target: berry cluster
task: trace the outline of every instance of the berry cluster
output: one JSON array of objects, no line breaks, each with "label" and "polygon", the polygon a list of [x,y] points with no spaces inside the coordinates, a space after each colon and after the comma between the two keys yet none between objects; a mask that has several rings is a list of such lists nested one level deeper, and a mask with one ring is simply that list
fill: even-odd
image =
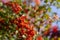
[{"label": "berry cluster", "polygon": [[20,39],[23,35],[26,35],[26,40],[33,40],[31,39],[36,33],[36,32],[33,28],[35,27],[32,25],[27,21],[26,20],[26,16],[22,16],[20,17],[15,20],[14,21],[14,22],[17,26],[17,28],[15,28],[19,31],[19,35]]},{"label": "berry cluster", "polygon": [[6,5],[9,6],[10,6],[14,13],[15,12],[17,14],[22,10],[21,6],[15,2],[7,2]]}]

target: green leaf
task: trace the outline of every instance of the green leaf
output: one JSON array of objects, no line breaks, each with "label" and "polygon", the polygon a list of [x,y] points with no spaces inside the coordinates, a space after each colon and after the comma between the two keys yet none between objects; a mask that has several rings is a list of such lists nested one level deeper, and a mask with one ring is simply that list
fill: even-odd
[{"label": "green leaf", "polygon": [[18,3],[21,4],[22,2],[22,0],[13,0],[13,1]]},{"label": "green leaf", "polygon": [[45,28],[49,28],[50,26],[48,23]]},{"label": "green leaf", "polygon": [[10,38],[10,40],[16,40],[14,38]]},{"label": "green leaf", "polygon": [[51,8],[49,6],[48,11],[49,12],[51,12]]},{"label": "green leaf", "polygon": [[48,37],[45,37],[44,40],[49,40]]},{"label": "green leaf", "polygon": [[43,1],[46,3],[49,1],[47,0]]},{"label": "green leaf", "polygon": [[51,4],[52,2],[53,4],[54,0],[49,0]]},{"label": "green leaf", "polygon": [[49,15],[48,14],[44,14],[44,16],[47,20],[49,17]]},{"label": "green leaf", "polygon": [[60,2],[60,0],[55,0],[58,2]]},{"label": "green leaf", "polygon": [[0,2],[0,6],[3,6],[3,4],[4,3]]}]

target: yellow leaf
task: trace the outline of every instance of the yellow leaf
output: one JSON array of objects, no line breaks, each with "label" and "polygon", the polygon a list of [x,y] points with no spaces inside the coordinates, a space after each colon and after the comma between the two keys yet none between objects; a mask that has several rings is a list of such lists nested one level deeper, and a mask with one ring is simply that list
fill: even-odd
[{"label": "yellow leaf", "polygon": [[60,37],[58,37],[58,40],[60,40]]}]

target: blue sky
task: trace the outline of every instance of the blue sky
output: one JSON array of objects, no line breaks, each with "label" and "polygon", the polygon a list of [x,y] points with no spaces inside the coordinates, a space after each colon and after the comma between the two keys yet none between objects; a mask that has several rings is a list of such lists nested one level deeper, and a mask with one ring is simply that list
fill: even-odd
[{"label": "blue sky", "polygon": [[[58,8],[55,6],[51,6],[52,9],[51,12],[52,13],[56,12],[59,17],[60,17],[60,8],[56,9]],[[58,25],[58,27],[60,30],[60,22],[58,22],[58,24],[56,22],[56,21],[53,23],[51,24],[54,25]],[[43,5],[45,3],[43,1],[45,0],[41,1],[40,5]],[[30,4],[33,6],[36,4],[33,2]]]},{"label": "blue sky", "polygon": [[[59,17],[60,17],[60,7],[58,10],[56,6],[51,6],[52,10],[50,11],[55,12],[56,12]],[[60,31],[60,22],[58,22],[58,24],[56,22],[56,21],[51,25],[59,25],[58,26],[58,27]]]},{"label": "blue sky", "polygon": [[[56,6],[51,6],[52,10],[51,8],[51,13],[52,13],[56,12],[59,17],[60,17],[60,8],[58,8],[58,10]],[[60,30],[60,22],[58,22],[58,24],[56,22],[56,21],[53,23],[51,24],[54,25],[58,25],[58,27]],[[41,4],[42,5],[45,3],[42,1]],[[32,3],[33,6],[36,4]]]}]

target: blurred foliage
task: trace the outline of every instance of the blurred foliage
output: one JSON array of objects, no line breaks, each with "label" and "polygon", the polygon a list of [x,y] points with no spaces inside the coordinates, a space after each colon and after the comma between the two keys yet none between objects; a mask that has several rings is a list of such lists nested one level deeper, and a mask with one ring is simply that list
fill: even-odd
[{"label": "blurred foliage", "polygon": [[[26,25],[27,26],[26,24],[29,24],[28,26],[30,27],[31,24],[34,26],[33,29],[35,28],[35,31],[37,31],[36,34],[34,35],[34,37],[31,38],[35,38],[31,40],[35,40],[37,38],[37,36],[42,34],[43,35],[43,38],[45,35],[44,35],[44,31],[49,30],[49,28],[51,28],[51,24],[55,21],[56,17],[52,17],[49,14],[51,12],[51,7],[49,7],[53,5],[53,6],[56,6],[57,8],[60,8],[60,0],[44,0],[44,2],[45,4],[42,5],[35,5],[35,6],[30,5],[32,3],[28,1],[23,1],[23,0],[11,0],[11,2],[12,4],[9,5],[9,3],[8,4],[9,6],[8,6],[2,2],[0,2],[0,40],[7,40],[8,39],[8,40],[24,40],[24,38],[25,36],[24,36],[21,38],[21,32],[19,30],[21,30],[21,28],[22,26],[20,25],[21,22],[20,22],[22,20],[23,22],[22,22],[23,24],[22,24],[25,27],[24,25]],[[23,21],[25,15],[27,17],[27,19],[26,18],[27,22],[26,21]],[[40,29],[44,30],[44,31],[41,31],[41,34],[39,33],[40,32]],[[46,37],[43,39],[48,40],[48,37]],[[21,19],[21,20],[19,20],[21,16],[23,16]],[[28,6],[27,2],[30,3]],[[15,12],[19,12],[19,13],[15,13]],[[23,29],[26,30],[25,28],[22,28]],[[26,24],[23,23],[26,22]],[[23,34],[23,35],[26,35],[26,34]],[[53,15],[53,13],[51,13]],[[31,23],[29,24],[29,22]],[[32,27],[31,28],[28,28],[31,29]],[[18,29],[17,31],[16,29]],[[28,29],[27,31],[29,31]],[[23,30],[22,32],[24,32]],[[18,27],[18,28],[15,28]],[[33,35],[32,33],[30,32]],[[15,3],[15,5],[14,4]],[[16,4],[16,3],[18,3]],[[12,7],[11,6],[12,5]],[[19,8],[19,7],[21,7]],[[20,9],[22,9],[20,10]],[[17,24],[19,24],[17,25]],[[35,33],[33,32],[33,33]],[[29,37],[27,36],[27,37]],[[27,39],[27,40],[29,40]],[[23,1],[23,2],[22,1]],[[13,8],[12,8],[13,7]],[[14,10],[13,10],[14,9]],[[17,20],[18,20],[18,21]],[[19,22],[19,23],[18,23]],[[27,23],[28,22],[28,23]],[[17,23],[17,24],[16,24]],[[43,27],[44,27],[44,28]],[[42,29],[43,28],[43,29]],[[53,39],[53,38],[52,38]],[[60,39],[59,40],[60,40]]]}]

